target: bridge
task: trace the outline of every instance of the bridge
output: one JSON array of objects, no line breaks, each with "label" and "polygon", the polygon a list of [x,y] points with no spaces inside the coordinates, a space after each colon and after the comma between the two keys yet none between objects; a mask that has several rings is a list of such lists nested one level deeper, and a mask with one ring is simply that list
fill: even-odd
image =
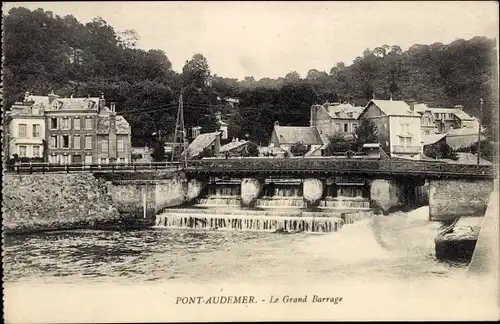
[{"label": "bridge", "polygon": [[7,172],[23,173],[80,172],[102,173],[129,172],[139,171],[144,172],[156,172],[162,170],[178,170],[190,175],[233,175],[237,176],[246,175],[268,175],[272,174],[283,175],[324,175],[345,174],[383,176],[402,176],[432,178],[448,177],[447,178],[493,179],[495,175],[494,168],[490,165],[477,165],[455,164],[433,161],[416,161],[389,159],[385,160],[373,159],[359,159],[313,157],[309,158],[230,158],[226,159],[216,158],[197,160],[189,160],[184,163],[176,162],[131,163],[125,164],[116,163],[108,164],[74,164],[22,163],[7,167]]}]

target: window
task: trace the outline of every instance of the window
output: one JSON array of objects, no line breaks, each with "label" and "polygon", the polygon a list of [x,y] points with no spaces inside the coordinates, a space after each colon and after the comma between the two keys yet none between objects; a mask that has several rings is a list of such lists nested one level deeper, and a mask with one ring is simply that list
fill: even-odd
[{"label": "window", "polygon": [[80,136],[76,135],[75,137],[74,135],[74,139],[73,143],[74,145],[73,144],[74,149],[80,149],[81,147],[81,140]]},{"label": "window", "polygon": [[18,135],[19,138],[26,138],[27,136],[27,125],[25,124],[19,124]]},{"label": "window", "polygon": [[85,136],[85,149],[92,149],[92,137],[90,136]]},{"label": "window", "polygon": [[85,120],[85,127],[86,129],[90,129],[94,128],[92,126],[92,118],[88,117]]},{"label": "window", "polygon": [[86,155],[85,158],[85,164],[92,164],[93,160],[91,155]]},{"label": "window", "polygon": [[70,162],[70,156],[66,155],[63,155],[61,160],[62,164],[69,164]]},{"label": "window", "polygon": [[117,140],[117,151],[120,152],[124,152],[124,141],[122,140]]},{"label": "window", "polygon": [[40,108],[33,107],[32,110],[32,114],[35,115],[39,115],[40,110],[38,109]]},{"label": "window", "polygon": [[101,158],[100,160],[100,164],[106,164],[107,159],[105,158]]},{"label": "window", "polygon": [[55,155],[50,155],[49,158],[49,163],[57,163],[57,156]]},{"label": "window", "polygon": [[125,164],[126,162],[125,158],[119,158],[119,163],[121,164]]},{"label": "window", "polygon": [[358,124],[354,123],[352,125],[352,131],[355,132],[357,131],[357,125]]},{"label": "window", "polygon": [[58,146],[58,140],[57,136],[51,136],[50,144],[51,148],[57,148]]},{"label": "window", "polygon": [[454,117],[455,116],[451,113],[448,114],[448,119],[453,119]]},{"label": "window", "polygon": [[36,145],[34,146],[33,147],[33,156],[35,157],[39,157],[40,155],[40,146]]},{"label": "window", "polygon": [[340,123],[336,123],[336,131],[339,132],[341,131],[341,128]]},{"label": "window", "polygon": [[81,127],[80,122],[80,118],[75,118],[74,121],[74,129],[76,130],[80,130]]},{"label": "window", "polygon": [[66,129],[64,130],[70,129],[70,122],[69,118],[66,117],[62,119],[62,129]]},{"label": "window", "polygon": [[27,146],[19,146],[19,156],[22,157],[26,157],[27,155]]},{"label": "window", "polygon": [[348,130],[348,124],[346,123],[344,123],[344,132],[346,132],[347,134]]},{"label": "window", "polygon": [[67,135],[63,135],[62,138],[62,147],[65,148],[69,148],[69,136]]},{"label": "window", "polygon": [[58,127],[58,119],[56,118],[51,118],[51,122],[50,126],[52,126],[49,128],[53,129],[57,129]]},{"label": "window", "polygon": [[34,124],[33,127],[33,138],[37,138],[41,136],[40,135],[41,126],[37,124]]},{"label": "window", "polygon": [[106,140],[101,140],[101,152],[108,152],[108,141]]}]

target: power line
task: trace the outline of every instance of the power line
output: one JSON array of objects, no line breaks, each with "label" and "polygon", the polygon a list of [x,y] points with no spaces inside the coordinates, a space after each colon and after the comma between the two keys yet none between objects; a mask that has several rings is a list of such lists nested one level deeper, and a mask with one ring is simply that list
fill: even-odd
[{"label": "power line", "polygon": [[157,108],[166,107],[173,106],[171,107],[176,107],[177,105],[178,104],[174,102],[168,104],[156,106],[147,107],[136,110],[128,110],[119,112],[120,114],[124,114],[131,113],[141,112],[152,109]]}]

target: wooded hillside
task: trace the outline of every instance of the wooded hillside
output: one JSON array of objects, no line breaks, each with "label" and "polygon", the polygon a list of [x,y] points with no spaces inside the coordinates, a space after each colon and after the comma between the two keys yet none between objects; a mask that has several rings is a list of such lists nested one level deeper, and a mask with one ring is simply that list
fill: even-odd
[{"label": "wooded hillside", "polygon": [[[312,69],[304,76],[291,72],[279,79],[264,78],[257,81],[252,76],[241,80],[219,77],[211,72],[206,58],[201,54],[197,54],[188,60],[180,74],[174,71],[166,53],[161,50],[144,51],[135,47],[139,37],[133,30],[117,32],[100,17],[84,24],[71,15],[60,17],[40,9],[33,11],[23,8],[13,8],[4,17],[4,106],[8,109],[13,102],[21,100],[27,90],[41,96],[53,91],[62,96],[97,96],[103,92],[107,100],[116,102],[117,111],[125,116],[132,126],[134,143],[141,144],[150,139],[153,132],[167,134],[173,131],[179,94],[185,88],[184,99],[186,126],[195,126],[199,120],[211,120],[205,116],[219,110],[229,115],[230,137],[248,138],[262,144],[266,144],[275,119],[283,125],[308,125],[310,104],[337,101],[349,101],[364,106],[370,98],[402,100],[413,99],[436,106],[451,107],[460,103],[466,112],[478,117],[479,99],[483,97],[485,102],[482,120],[487,127],[497,124],[498,82],[495,41],[484,37],[475,37],[469,40],[457,40],[447,45],[439,43],[428,45],[415,44],[405,52],[397,45],[383,45],[372,50],[368,49],[350,65],[332,62],[333,67],[328,72]],[[217,96],[240,98],[240,106],[236,109],[217,101]]]}]

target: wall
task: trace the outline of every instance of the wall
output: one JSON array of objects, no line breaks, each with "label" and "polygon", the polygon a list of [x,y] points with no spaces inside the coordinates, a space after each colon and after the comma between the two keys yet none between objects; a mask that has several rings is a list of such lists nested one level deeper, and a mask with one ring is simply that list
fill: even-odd
[{"label": "wall", "polygon": [[109,181],[108,188],[113,202],[119,211],[125,213],[132,213],[139,217],[143,217],[143,203],[144,195],[146,195],[147,211],[147,218],[167,207],[176,206],[181,205],[187,201],[188,194],[194,195],[188,191],[188,182],[184,174],[180,172],[146,173],[141,173],[125,173],[105,174],[101,176]]},{"label": "wall", "polygon": [[[96,111],[91,110],[84,112],[77,112],[65,110],[61,111],[46,111],[46,139],[48,143],[48,150],[49,156],[56,156],[55,164],[58,161],[62,163],[62,156],[70,156],[69,162],[72,162],[72,156],[77,155],[81,156],[81,159],[84,163],[86,155],[92,155],[94,164],[96,161],[95,151],[96,147]],[[62,148],[62,135],[69,135],[69,148]],[[92,136],[92,149],[86,149],[85,147],[85,136]],[[67,116],[69,124],[69,129],[62,129],[62,118]],[[57,129],[51,129],[51,118],[57,118],[58,122]],[[80,136],[80,148],[76,150],[74,144],[75,136]],[[51,136],[57,136],[58,138],[57,147],[52,147],[51,142]],[[92,129],[86,129],[86,118],[92,118]],[[80,128],[75,130],[75,121],[78,117],[80,121]],[[54,160],[48,160],[52,162]]]},{"label": "wall", "polygon": [[400,200],[401,191],[397,183],[394,180],[376,179],[370,181],[370,198],[372,202],[374,208],[381,210],[385,214],[390,212],[394,209],[398,209],[402,204]]},{"label": "wall", "polygon": [[90,227],[100,223],[113,222],[120,222],[125,216],[119,214],[107,192],[107,187],[105,181],[96,179],[92,174],[45,174],[21,175],[5,174],[3,181],[3,230],[8,233],[18,233],[45,230],[55,230]]},{"label": "wall", "polygon": [[485,179],[431,179],[429,182],[429,203],[430,219],[442,221],[453,220],[458,217],[463,216],[483,216],[487,207],[488,199],[493,189],[493,180]]},{"label": "wall", "polygon": [[[422,140],[421,133],[420,121],[420,117],[400,116],[390,116],[390,130],[391,156],[397,156],[409,158],[417,160],[420,159],[420,155],[423,149],[421,144]],[[412,135],[411,137],[406,137],[411,139],[411,143],[406,145],[410,147],[407,154],[399,152],[395,153],[395,147],[404,145],[400,141],[401,137],[398,135],[409,135],[407,134],[402,134],[401,124],[408,124],[409,126],[408,133]]]},{"label": "wall", "polygon": [[[10,134],[9,143],[9,157],[16,153],[19,154],[19,146],[27,146],[27,157],[42,157],[43,151],[43,143],[42,141],[45,137],[45,120],[43,116],[34,116],[32,117],[14,117],[11,121],[8,126],[8,133]],[[26,124],[26,138],[18,138],[19,130],[19,124]],[[39,136],[35,138],[33,136],[33,125],[39,125]],[[39,150],[39,154],[37,155],[34,154],[33,146],[38,146]]]}]

